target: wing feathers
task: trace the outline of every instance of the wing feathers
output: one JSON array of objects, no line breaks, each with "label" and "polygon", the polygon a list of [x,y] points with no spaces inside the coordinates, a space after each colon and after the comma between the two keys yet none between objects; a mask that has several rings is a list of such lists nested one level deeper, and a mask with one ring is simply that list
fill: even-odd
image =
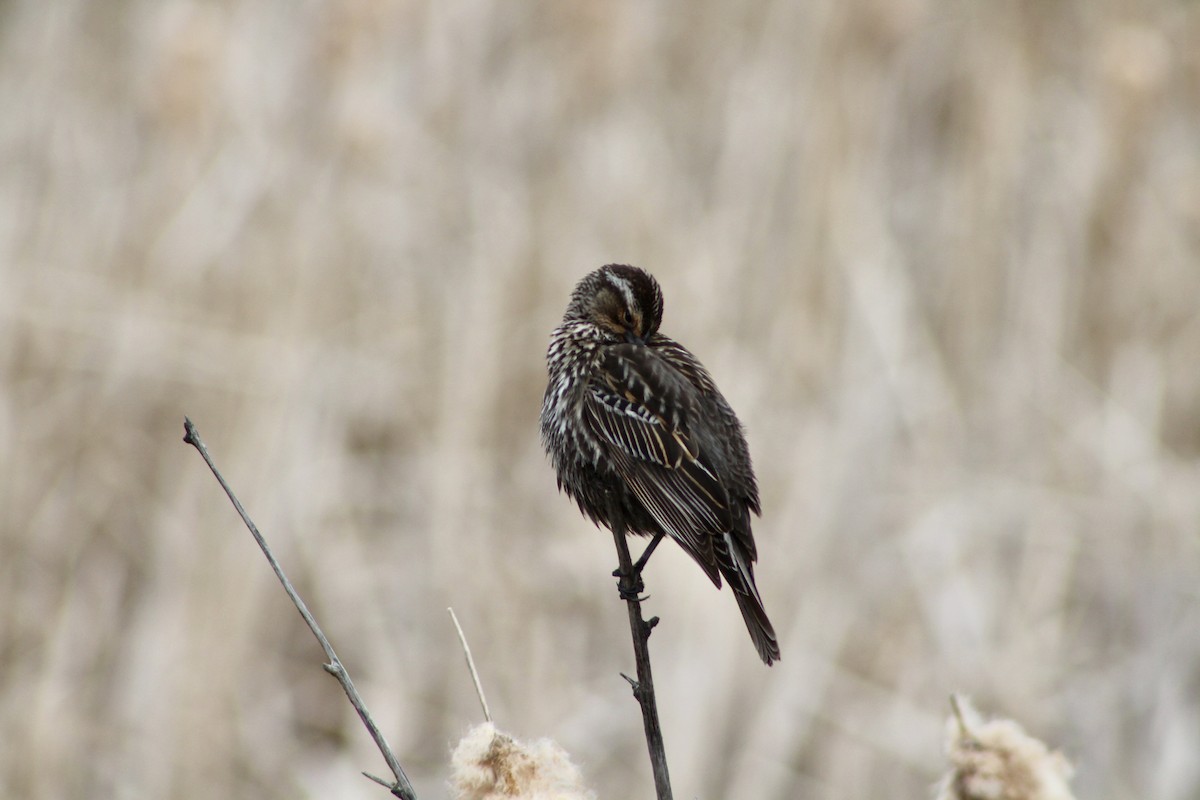
[{"label": "wing feathers", "polygon": [[[767,664],[779,658],[778,644],[753,578],[755,549],[749,523],[749,510],[758,511],[757,493],[747,454],[741,453],[745,474],[726,474],[742,502],[734,502],[728,487],[717,475],[729,472],[728,461],[713,439],[733,435],[742,451],[746,448],[733,412],[715,422],[702,418],[698,406],[704,384],[716,391],[700,366],[695,365],[704,381],[695,383],[679,370],[693,363],[674,353],[671,359],[644,346],[616,345],[608,349],[584,399],[584,418],[593,435],[606,446],[610,462],[629,489],[662,531],[677,541],[719,588],[723,577],[730,585],[759,654]],[[718,451],[707,453],[702,443],[707,441]]]},{"label": "wing feathers", "polygon": [[611,347],[585,401],[585,417],[596,436],[609,445],[614,464],[638,500],[666,533],[679,542],[700,564],[715,584],[720,585],[719,560],[712,544],[734,527],[727,490],[716,475],[690,424],[694,410],[696,390],[666,362],[645,347]]}]

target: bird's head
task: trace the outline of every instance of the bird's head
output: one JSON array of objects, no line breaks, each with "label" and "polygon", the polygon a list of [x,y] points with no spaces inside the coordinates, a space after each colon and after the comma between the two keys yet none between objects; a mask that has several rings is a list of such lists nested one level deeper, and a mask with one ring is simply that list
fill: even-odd
[{"label": "bird's head", "polygon": [[585,322],[594,326],[603,340],[613,343],[626,342],[642,343],[657,331],[661,321],[663,300],[660,286],[650,274],[633,266],[609,264],[587,275],[576,285],[563,320]]}]

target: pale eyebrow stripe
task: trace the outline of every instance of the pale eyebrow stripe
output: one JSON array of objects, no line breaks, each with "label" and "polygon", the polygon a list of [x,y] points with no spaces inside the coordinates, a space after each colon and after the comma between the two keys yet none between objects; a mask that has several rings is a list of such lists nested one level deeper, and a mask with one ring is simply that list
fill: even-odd
[{"label": "pale eyebrow stripe", "polygon": [[638,307],[634,299],[633,294],[632,287],[626,279],[613,273],[607,272],[606,276],[611,285],[619,291],[625,300],[626,308],[632,310]]}]

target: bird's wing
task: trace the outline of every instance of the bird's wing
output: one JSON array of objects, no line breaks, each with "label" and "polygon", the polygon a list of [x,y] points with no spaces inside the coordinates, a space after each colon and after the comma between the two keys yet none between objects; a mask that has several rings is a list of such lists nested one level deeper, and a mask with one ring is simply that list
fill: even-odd
[{"label": "bird's wing", "polygon": [[589,388],[584,405],[584,417],[593,434],[607,445],[615,467],[639,501],[667,534],[678,541],[719,585],[718,564],[730,557],[713,549],[723,550],[723,534],[733,527],[728,495],[690,426],[696,389],[667,362],[645,347],[622,345],[610,348]]},{"label": "bird's wing", "polygon": [[[703,393],[712,395],[715,400],[714,407],[724,441],[730,449],[728,460],[730,473],[727,477],[729,493],[734,497],[743,499],[748,509],[756,514],[761,514],[757,485],[744,432],[736,415],[703,365],[683,346],[666,336],[656,333],[648,340],[655,352],[667,361]],[[752,556],[754,549],[752,540],[748,545]]]}]

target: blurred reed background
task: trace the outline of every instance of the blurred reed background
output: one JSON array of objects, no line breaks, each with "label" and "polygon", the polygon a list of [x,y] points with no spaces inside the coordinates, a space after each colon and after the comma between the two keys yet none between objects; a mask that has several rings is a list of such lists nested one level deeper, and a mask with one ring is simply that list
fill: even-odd
[{"label": "blurred reed background", "polygon": [[551,736],[571,752],[602,799],[652,795],[638,710],[618,672],[633,669],[624,609],[615,592],[612,544],[559,495],[536,435],[547,339],[577,278],[606,261],[630,262],[654,271],[666,289],[666,330],[703,358],[746,424],[763,491],[759,581],[781,637],[784,661],[768,671],[758,662],[728,591],[718,594],[676,548],[663,547],[647,571],[660,708],[678,798],[926,798],[942,768],[942,724],[951,690],[970,692],[984,711],[1013,716],[1075,761],[1079,797],[1175,799],[1200,796],[1200,3],[1189,1],[932,2],[928,0],[551,3],[238,0],[9,0],[0,9],[0,795],[9,798],[380,798],[358,771],[385,769],[304,627],[200,458],[179,440],[187,413],[331,636],[423,798],[444,797],[448,748],[480,715],[445,606],[458,610],[500,726],[521,737]]}]

